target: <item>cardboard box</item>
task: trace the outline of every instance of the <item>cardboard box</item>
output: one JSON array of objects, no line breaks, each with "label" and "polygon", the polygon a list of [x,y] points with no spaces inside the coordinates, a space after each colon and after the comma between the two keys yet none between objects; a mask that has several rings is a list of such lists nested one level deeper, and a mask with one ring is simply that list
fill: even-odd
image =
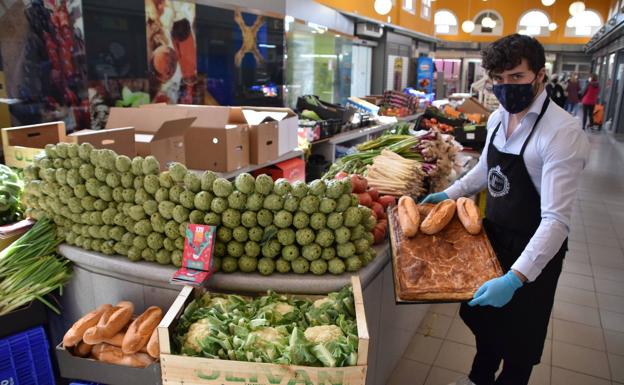
[{"label": "cardboard box", "polygon": [[187,117],[185,112],[162,108],[147,110],[136,108],[115,108],[111,108],[106,128],[130,126],[135,128],[135,143],[137,155],[142,156],[153,155],[159,160],[162,169],[166,169],[167,164],[171,162],[179,162],[187,165],[186,153],[187,149],[184,136],[195,119]]},{"label": "cardboard box", "polygon": [[487,117],[492,112],[489,110],[476,99],[474,97],[470,97],[465,99],[462,104],[457,107],[458,111],[466,113],[473,113],[485,115]]},{"label": "cardboard box", "polygon": [[63,347],[61,342],[55,350],[61,377],[69,379],[75,379],[113,385],[142,384],[152,384],[156,385],[161,384],[161,369],[159,363],[154,363],[145,368],[136,368],[119,365],[105,363],[89,358],[82,358],[74,356]]},{"label": "cardboard box", "polygon": [[18,168],[24,168],[33,162],[34,157],[42,151],[47,144],[55,144],[65,140],[66,134],[65,125],[63,121],[55,122],[7,128],[2,128],[2,142],[5,161],[5,165]]},{"label": "cardboard box", "polygon": [[[364,385],[366,381],[367,364],[369,341],[361,284],[358,276],[353,276],[352,280],[358,335],[358,357],[356,366],[331,368],[327,367],[314,367],[235,361],[176,355],[172,352],[171,343],[177,321],[186,307],[195,297],[203,294],[205,290],[188,286],[184,287],[158,327],[161,356],[162,378],[163,383],[170,385],[194,384],[215,385],[253,384],[258,385],[278,384],[339,385]],[[320,296],[297,296],[315,299]]]},{"label": "cardboard box", "polygon": [[261,174],[266,174],[271,176],[274,181],[280,178],[285,178],[291,183],[298,181],[305,181],[305,161],[298,157],[290,159],[277,164],[259,169],[253,172],[254,177]]},{"label": "cardboard box", "polygon": [[120,128],[100,130],[92,130],[88,129],[75,132],[67,136],[67,142],[79,144],[84,143],[89,143],[98,149],[109,149],[114,151],[119,155],[125,155],[131,158],[136,156],[135,139],[135,131],[133,127],[126,127],[124,128]]},{"label": "cardboard box", "polygon": [[291,110],[287,108],[243,107],[231,107],[229,112],[232,121],[243,122],[249,125],[250,137],[250,164],[261,164],[272,161],[287,153],[292,151],[299,146],[297,137],[298,127],[298,116]]}]

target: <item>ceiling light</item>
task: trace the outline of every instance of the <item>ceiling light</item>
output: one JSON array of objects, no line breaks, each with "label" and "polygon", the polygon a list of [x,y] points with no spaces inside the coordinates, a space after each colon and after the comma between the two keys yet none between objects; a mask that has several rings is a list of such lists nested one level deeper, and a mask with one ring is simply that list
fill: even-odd
[{"label": "ceiling light", "polygon": [[576,23],[576,21],[574,17],[572,17],[567,20],[566,25],[569,28],[574,28]]},{"label": "ceiling light", "polygon": [[551,22],[548,27],[549,31],[555,31],[557,28],[557,24],[553,22]]},{"label": "ceiling light", "polygon": [[462,30],[467,33],[469,33],[473,32],[475,28],[475,24],[471,20],[467,20],[462,23]]},{"label": "ceiling light", "polygon": [[575,16],[585,11],[585,3],[581,1],[576,1],[569,5],[569,11],[572,16]]},{"label": "ceiling light", "polygon": [[555,2],[555,0],[541,0],[542,4],[545,6],[550,6],[554,4]]},{"label": "ceiling light", "polygon": [[522,29],[517,32],[522,35],[527,35],[528,33],[526,29]]},{"label": "ceiling light", "polygon": [[391,11],[392,7],[392,1],[390,0],[375,0],[374,5],[374,9],[377,13],[381,15],[385,15],[389,13]]},{"label": "ceiling light", "polygon": [[481,24],[486,27],[490,28],[490,25],[495,21],[489,16],[487,16],[482,19]]}]

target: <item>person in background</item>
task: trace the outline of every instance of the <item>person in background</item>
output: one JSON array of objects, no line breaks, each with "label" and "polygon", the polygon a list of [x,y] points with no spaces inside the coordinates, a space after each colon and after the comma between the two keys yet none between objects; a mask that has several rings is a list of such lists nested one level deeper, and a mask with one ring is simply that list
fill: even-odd
[{"label": "person in background", "polygon": [[[593,116],[594,108],[597,103],[598,97],[600,91],[600,87],[598,82],[598,78],[596,74],[592,74],[587,85],[584,90],[582,99],[583,109],[583,128],[584,130],[589,127],[590,129],[594,127]],[[587,126],[587,122],[589,119],[589,126]]]},{"label": "person in background", "polygon": [[[447,199],[471,196],[483,190],[487,192],[486,215],[482,224],[505,274],[486,282],[475,292],[472,300],[461,304],[460,316],[475,336],[477,350],[469,375],[456,381],[454,385],[527,385],[534,365],[540,364],[557,285],[567,247],[567,238],[580,175],[588,159],[589,143],[577,120],[551,101],[544,89],[545,55],[543,46],[533,37],[513,33],[489,45],[482,53],[482,65],[493,82],[493,90],[500,103],[500,108],[492,113],[487,123],[487,143],[476,166],[466,175],[444,191],[428,195],[424,202],[437,203]],[[495,378],[502,361],[502,372]]]},{"label": "person in background", "polygon": [[554,74],[552,78],[551,83],[551,90],[549,93],[550,96],[556,104],[563,108],[565,103],[566,98],[563,87],[558,83],[558,75]]},{"label": "person in background", "polygon": [[568,112],[574,116],[576,115],[578,109],[580,89],[576,73],[573,73],[568,83],[566,89],[567,96],[566,99],[565,108]]}]

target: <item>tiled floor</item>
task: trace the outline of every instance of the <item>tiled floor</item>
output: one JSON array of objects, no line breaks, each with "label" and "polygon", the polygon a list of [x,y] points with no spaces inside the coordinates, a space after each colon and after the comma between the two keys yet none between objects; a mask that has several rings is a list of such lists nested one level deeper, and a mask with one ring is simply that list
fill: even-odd
[{"label": "tiled floor", "polygon": [[[530,385],[593,385],[624,384],[624,150],[624,143],[615,143],[602,134],[592,134],[590,138],[592,149],[590,160],[582,177],[572,219],[569,249],[558,285],[553,312],[541,364],[534,368]],[[468,372],[475,352],[474,337],[459,317],[457,304],[441,304],[432,306],[389,381],[389,385],[447,385]]]}]

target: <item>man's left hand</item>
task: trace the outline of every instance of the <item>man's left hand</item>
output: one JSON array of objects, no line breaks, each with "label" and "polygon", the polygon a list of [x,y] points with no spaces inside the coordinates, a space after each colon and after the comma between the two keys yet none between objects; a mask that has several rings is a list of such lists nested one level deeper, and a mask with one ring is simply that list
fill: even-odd
[{"label": "man's left hand", "polygon": [[488,306],[501,307],[507,304],[513,296],[516,290],[522,286],[523,284],[519,277],[511,270],[508,273],[501,277],[492,279],[483,284],[475,293],[472,300],[467,304],[470,306]]}]

